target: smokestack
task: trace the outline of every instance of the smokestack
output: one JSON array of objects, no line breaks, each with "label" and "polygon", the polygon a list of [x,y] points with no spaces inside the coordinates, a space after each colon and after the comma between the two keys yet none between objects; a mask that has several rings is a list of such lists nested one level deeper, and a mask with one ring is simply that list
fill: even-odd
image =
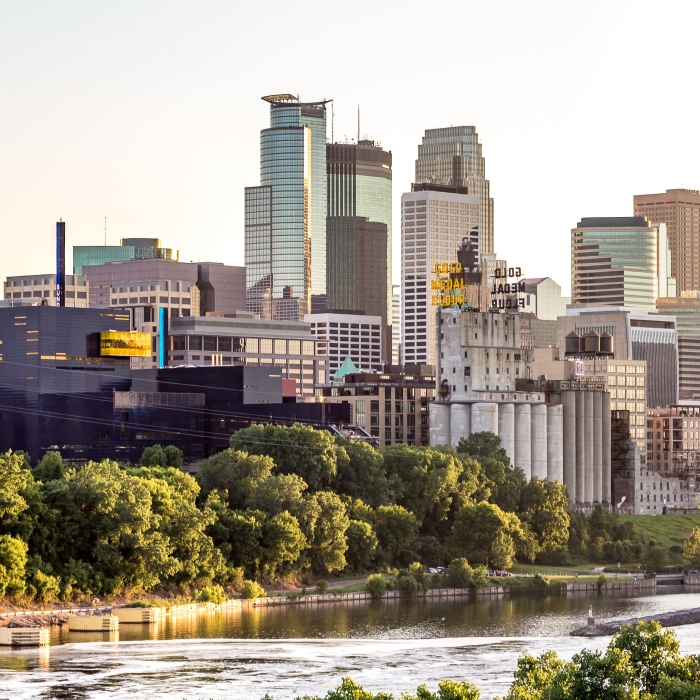
[{"label": "smokestack", "polygon": [[65,224],[61,219],[56,224],[56,277],[55,281],[56,285],[56,306],[65,307]]}]

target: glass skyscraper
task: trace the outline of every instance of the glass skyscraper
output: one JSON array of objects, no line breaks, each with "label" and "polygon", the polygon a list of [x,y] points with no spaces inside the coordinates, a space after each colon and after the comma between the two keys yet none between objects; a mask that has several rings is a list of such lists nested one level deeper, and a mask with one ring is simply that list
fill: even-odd
[{"label": "glass skyscraper", "polygon": [[599,217],[582,219],[571,233],[572,303],[577,305],[600,306],[621,306],[641,308],[655,308],[657,297],[675,296],[675,280],[671,277],[670,253],[665,224],[652,224],[644,217]]},{"label": "glass skyscraper", "polygon": [[264,318],[273,319],[300,320],[311,311],[311,294],[326,294],[326,102],[302,103],[292,95],[275,95],[262,98],[271,104],[271,127],[261,131],[261,153],[260,186],[245,189],[245,248],[247,308]]},{"label": "glass skyscraper", "polygon": [[382,317],[385,336],[384,348],[388,361],[391,344],[387,331],[391,324],[392,254],[392,212],[391,208],[392,186],[392,155],[370,140],[362,140],[355,144],[327,144],[328,199],[327,236],[327,306],[329,310],[352,310]]},{"label": "glass skyscraper", "polygon": [[174,259],[172,249],[161,247],[161,239],[153,238],[124,238],[119,246],[73,246],[73,273],[81,276],[83,266],[94,265],[99,265],[111,262],[148,259],[172,259],[179,260],[179,252],[175,251]]},{"label": "glass skyscraper", "polygon": [[479,248],[481,253],[494,253],[494,204],[490,194],[490,183],[485,177],[485,160],[482,154],[482,146],[474,126],[460,126],[426,130],[422,142],[418,147],[418,157],[415,163],[415,183],[428,183],[467,188],[467,194],[478,196],[480,201],[481,225]]}]

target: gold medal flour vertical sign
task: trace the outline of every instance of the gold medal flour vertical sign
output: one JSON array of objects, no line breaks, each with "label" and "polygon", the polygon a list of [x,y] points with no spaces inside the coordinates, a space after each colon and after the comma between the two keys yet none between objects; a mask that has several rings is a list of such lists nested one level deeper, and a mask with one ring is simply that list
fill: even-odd
[{"label": "gold medal flour vertical sign", "polygon": [[461,263],[457,262],[449,263],[436,263],[433,269],[433,278],[431,281],[431,305],[443,307],[456,306],[462,306],[465,302],[464,289],[465,285],[463,276],[459,277],[463,271]]}]

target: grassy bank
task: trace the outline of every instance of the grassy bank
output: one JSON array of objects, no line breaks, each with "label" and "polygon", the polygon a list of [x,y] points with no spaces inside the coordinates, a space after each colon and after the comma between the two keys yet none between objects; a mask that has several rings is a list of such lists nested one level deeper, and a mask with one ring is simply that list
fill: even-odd
[{"label": "grassy bank", "polygon": [[647,541],[653,539],[660,545],[669,549],[673,545],[682,546],[684,541],[690,534],[694,527],[700,527],[700,513],[696,515],[647,516],[621,516],[621,520],[630,520],[634,525],[635,531]]}]

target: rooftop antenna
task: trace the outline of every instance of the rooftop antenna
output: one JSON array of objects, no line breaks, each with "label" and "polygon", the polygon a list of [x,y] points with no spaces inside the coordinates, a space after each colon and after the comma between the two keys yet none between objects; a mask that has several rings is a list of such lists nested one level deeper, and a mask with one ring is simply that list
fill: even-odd
[{"label": "rooftop antenna", "polygon": [[359,145],[360,137],[360,106],[358,103],[358,118],[357,137],[357,141]]},{"label": "rooftop antenna", "polygon": [[334,102],[335,101],[331,100],[332,124],[332,130],[331,143],[335,143],[334,138]]},{"label": "rooftop antenna", "polygon": [[104,223],[104,245],[106,248],[107,244],[107,216],[105,216]]}]

